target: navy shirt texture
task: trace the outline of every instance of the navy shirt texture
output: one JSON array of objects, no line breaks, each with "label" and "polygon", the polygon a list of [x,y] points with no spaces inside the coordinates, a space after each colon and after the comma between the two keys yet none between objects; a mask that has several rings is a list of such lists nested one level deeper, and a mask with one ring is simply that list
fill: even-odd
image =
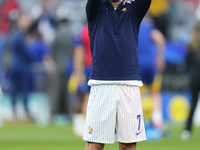
[{"label": "navy shirt texture", "polygon": [[88,23],[90,42],[92,58],[93,58],[90,79],[99,80],[141,80],[140,69],[138,63],[137,49],[138,47],[138,39],[139,27],[142,20],[149,8],[151,0],[138,0],[128,1],[124,0],[115,10],[109,0],[88,0],[86,7],[86,11]]}]

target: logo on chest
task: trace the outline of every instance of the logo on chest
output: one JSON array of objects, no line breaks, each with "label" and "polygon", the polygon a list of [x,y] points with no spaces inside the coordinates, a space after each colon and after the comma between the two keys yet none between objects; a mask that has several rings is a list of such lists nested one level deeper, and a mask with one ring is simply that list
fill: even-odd
[{"label": "logo on chest", "polygon": [[122,11],[127,12],[127,11],[126,7],[121,10]]}]

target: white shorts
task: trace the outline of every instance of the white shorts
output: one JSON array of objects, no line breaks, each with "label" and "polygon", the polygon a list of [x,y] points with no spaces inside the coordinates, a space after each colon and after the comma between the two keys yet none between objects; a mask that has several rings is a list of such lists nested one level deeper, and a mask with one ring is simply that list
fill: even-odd
[{"label": "white shorts", "polygon": [[115,132],[116,128],[118,142],[125,143],[132,143],[146,140],[146,136],[144,124],[143,113],[141,102],[140,90],[138,86],[116,85],[96,85],[92,86],[89,99],[87,111],[86,126],[85,134],[83,139],[86,141],[98,143],[114,143],[116,139]]}]

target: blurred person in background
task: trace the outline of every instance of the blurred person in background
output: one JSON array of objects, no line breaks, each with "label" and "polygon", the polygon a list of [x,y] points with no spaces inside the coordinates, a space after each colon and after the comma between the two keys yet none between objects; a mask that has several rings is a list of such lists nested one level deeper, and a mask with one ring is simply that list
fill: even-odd
[{"label": "blurred person in background", "polygon": [[12,21],[9,19],[12,19],[13,15],[16,15],[20,10],[18,2],[15,0],[2,0],[0,6],[0,32],[3,34],[7,34],[9,32],[12,25],[10,21]]},{"label": "blurred person in background", "polygon": [[181,134],[181,138],[183,141],[187,141],[191,136],[192,130],[192,123],[194,114],[197,104],[199,98],[200,86],[200,76],[199,78],[200,72],[200,21],[197,21],[196,25],[195,25],[191,41],[188,46],[188,50],[186,59],[186,63],[190,76],[190,87],[191,99],[192,101],[189,116],[184,129]]},{"label": "blurred person in background", "polygon": [[144,86],[141,87],[141,93],[145,94],[144,93],[144,89],[147,88],[147,89],[150,93],[150,94],[152,101],[152,111],[151,118],[152,124],[154,128],[162,129],[163,127],[162,105],[162,99],[160,91],[161,90],[162,76],[162,72],[164,71],[165,67],[165,60],[164,56],[165,46],[165,38],[163,34],[157,29],[153,22],[152,18],[148,13],[143,20],[140,27],[139,37],[138,50],[138,54],[139,64],[141,72],[142,81],[144,85]]},{"label": "blurred person in background", "polygon": [[[72,40],[72,28],[70,20],[68,18],[68,14],[62,11],[61,12],[57,12],[57,17],[56,15],[57,23],[58,27],[57,25],[56,31],[55,38],[52,44],[52,48],[51,57],[52,57],[55,64],[55,75],[53,81],[53,88],[51,100],[51,110],[52,116],[55,119],[57,115],[64,115],[65,119],[68,121],[72,120],[71,119],[70,112],[70,104],[69,95],[67,87],[69,72],[66,72],[66,66],[72,56],[73,51]],[[58,120],[54,120],[56,122],[55,123],[60,120]]]},{"label": "blurred person in background", "polygon": [[3,94],[1,87],[0,85],[0,98]]},{"label": "blurred person in background", "polygon": [[[2,41],[4,40],[0,39],[0,82],[3,75],[2,62],[3,52],[4,46]],[[0,84],[1,86],[1,81]]]},{"label": "blurred person in background", "polygon": [[31,10],[32,17],[37,20],[38,20],[38,29],[40,33],[41,33],[43,37],[45,42],[50,45],[53,41],[55,37],[55,16],[54,16],[56,8],[55,7],[55,3],[54,5],[55,0],[41,0],[40,4],[35,7]]},{"label": "blurred person in background", "polygon": [[199,0],[185,0],[187,1],[192,5],[194,6],[191,6],[195,8],[193,9],[198,9],[199,5]]},{"label": "blurred person in background", "polygon": [[[89,97],[90,90],[90,86],[87,85],[87,84],[89,77],[91,68],[92,58],[90,50],[90,42],[89,38],[88,25],[86,24],[81,28],[80,32],[74,41],[75,48],[74,49],[73,65],[73,69],[69,82],[69,89],[74,96],[73,101],[73,123],[74,133],[82,138],[85,130],[85,126],[84,126],[86,118],[87,105]],[[77,86],[75,88],[74,84],[75,85]]]},{"label": "blurred person in background", "polygon": [[50,53],[50,48],[44,41],[42,36],[38,30],[38,22],[36,21],[37,22],[33,22],[28,32],[28,48],[31,56],[33,60],[32,68],[31,68],[33,72],[33,91],[36,92],[47,92],[47,70],[45,67],[45,62],[47,57],[49,57]]},{"label": "blurred person in background", "polygon": [[167,36],[167,32],[169,21],[168,16],[169,4],[168,0],[152,0],[152,2],[148,12],[149,12],[149,13],[152,17],[155,25],[158,29],[158,31],[159,29],[166,38]]},{"label": "blurred person in background", "polygon": [[[1,86],[1,81],[3,74],[2,66],[2,62],[0,61],[0,98],[3,94]],[[0,60],[2,59],[2,55],[3,47],[0,41]]]},{"label": "blurred person in background", "polygon": [[197,0],[198,1],[195,6],[196,6],[195,15],[198,21],[199,19],[200,21],[200,2]]},{"label": "blurred person in background", "polygon": [[167,33],[167,38],[176,42],[178,42],[187,45],[190,41],[190,35],[191,35],[194,24],[195,18],[195,11],[197,7],[198,0],[169,0],[170,4],[168,15],[169,23]]},{"label": "blurred person in background", "polygon": [[16,107],[17,102],[17,98],[18,94],[21,94],[23,98],[23,102],[24,110],[26,114],[26,118],[28,119],[32,119],[28,106],[29,96],[31,90],[32,82],[31,84],[32,78],[31,66],[33,61],[33,60],[30,53],[28,49],[27,40],[27,32],[30,26],[31,22],[31,18],[26,14],[22,14],[19,18],[17,23],[18,27],[18,31],[14,36],[12,42],[12,56],[11,65],[9,69],[9,76],[11,77],[12,91],[11,96],[12,94],[12,107],[14,118],[17,118],[17,105]]}]

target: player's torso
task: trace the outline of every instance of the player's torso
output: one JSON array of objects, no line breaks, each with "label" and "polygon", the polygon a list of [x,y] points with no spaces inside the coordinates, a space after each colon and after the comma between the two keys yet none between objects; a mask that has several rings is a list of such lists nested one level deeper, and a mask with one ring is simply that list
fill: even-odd
[{"label": "player's torso", "polygon": [[[139,70],[138,66],[137,53],[137,45],[138,37],[139,23],[137,22],[136,15],[132,9],[131,5],[125,5],[122,3],[118,6],[116,10],[113,7],[109,1],[105,1],[102,4],[101,9],[99,14],[89,26],[90,28],[90,33],[89,31],[91,43],[91,49],[93,58],[92,75],[99,74],[102,78],[104,75],[101,70],[104,70],[105,74],[108,74],[108,76],[116,77],[116,79],[126,79],[127,76],[135,74],[138,74]],[[132,77],[128,77],[127,79],[132,79]],[[102,79],[110,79],[106,77]]]}]

